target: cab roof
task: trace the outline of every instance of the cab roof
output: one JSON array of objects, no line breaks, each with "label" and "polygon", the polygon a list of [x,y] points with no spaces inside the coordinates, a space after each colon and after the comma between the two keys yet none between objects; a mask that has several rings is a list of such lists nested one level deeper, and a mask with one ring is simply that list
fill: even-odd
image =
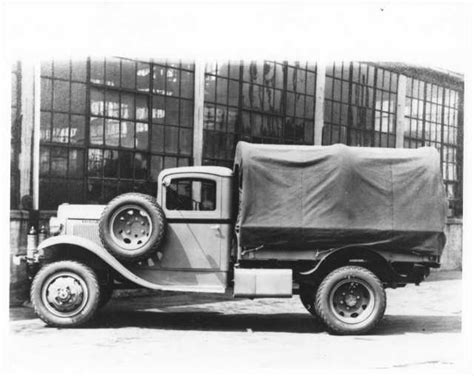
[{"label": "cab roof", "polygon": [[162,177],[167,175],[181,173],[185,174],[188,173],[203,173],[207,174],[220,176],[224,177],[228,177],[232,176],[233,172],[229,168],[218,166],[188,166],[184,167],[170,168],[164,170],[158,175]]}]

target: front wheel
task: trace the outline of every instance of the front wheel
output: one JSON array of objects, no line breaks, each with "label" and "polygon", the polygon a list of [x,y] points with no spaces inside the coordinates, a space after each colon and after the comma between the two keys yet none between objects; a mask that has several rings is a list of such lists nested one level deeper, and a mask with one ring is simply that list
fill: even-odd
[{"label": "front wheel", "polygon": [[355,334],[364,334],[375,328],[384,315],[386,304],[386,298],[385,291],[381,282],[372,272],[365,268],[357,266],[346,266],[337,269],[327,275],[320,285],[316,295],[316,303],[315,308],[318,315],[331,332],[344,335]]},{"label": "front wheel", "polygon": [[31,290],[31,301],[37,315],[46,323],[52,326],[59,327],[74,327],[82,325],[91,319],[97,310],[100,302],[100,292],[98,280],[96,273],[89,267],[81,263],[74,261],[59,261],[44,266],[36,275],[32,283]]}]

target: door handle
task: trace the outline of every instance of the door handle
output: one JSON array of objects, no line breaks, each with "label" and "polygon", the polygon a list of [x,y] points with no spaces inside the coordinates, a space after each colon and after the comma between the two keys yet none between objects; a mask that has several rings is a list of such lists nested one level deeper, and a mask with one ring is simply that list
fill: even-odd
[{"label": "door handle", "polygon": [[212,225],[210,228],[214,230],[220,230],[220,225]]}]

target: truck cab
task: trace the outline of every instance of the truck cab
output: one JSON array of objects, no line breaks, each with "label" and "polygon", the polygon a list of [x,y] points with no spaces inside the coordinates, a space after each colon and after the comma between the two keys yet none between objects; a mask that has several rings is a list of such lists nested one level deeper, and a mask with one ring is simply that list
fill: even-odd
[{"label": "truck cab", "polygon": [[167,234],[159,252],[144,263],[131,269],[138,275],[159,285],[179,285],[193,291],[224,293],[229,284],[228,273],[231,268],[230,262],[233,233],[232,212],[232,189],[233,175],[231,170],[223,167],[206,167],[197,166],[167,169],[161,172],[158,177],[157,201],[165,213],[167,225]]}]

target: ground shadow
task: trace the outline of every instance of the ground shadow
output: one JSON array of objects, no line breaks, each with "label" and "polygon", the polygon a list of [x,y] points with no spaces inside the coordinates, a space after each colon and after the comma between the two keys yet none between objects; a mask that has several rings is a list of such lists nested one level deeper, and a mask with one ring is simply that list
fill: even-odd
[{"label": "ground shadow", "polygon": [[324,327],[308,314],[301,313],[293,314],[284,313],[280,314],[223,314],[219,312],[209,311],[200,311],[191,310],[183,312],[154,312],[132,311],[114,311],[112,315],[107,314],[107,312],[101,312],[93,322],[87,327],[116,328],[130,326],[135,326],[143,328],[148,328],[178,330],[215,331],[243,331],[266,332],[311,333],[316,333],[324,331]]},{"label": "ground shadow", "polygon": [[[151,312],[118,310],[111,314],[102,311],[88,327],[107,328],[116,328],[133,326],[145,328],[172,330],[221,331],[283,332],[294,333],[319,333],[325,331],[325,327],[308,314],[300,313],[265,314],[224,314],[212,311],[197,311],[190,309],[189,311],[173,312]],[[372,335],[396,335],[408,333],[453,333],[461,331],[461,316],[424,316],[386,315]]]}]

